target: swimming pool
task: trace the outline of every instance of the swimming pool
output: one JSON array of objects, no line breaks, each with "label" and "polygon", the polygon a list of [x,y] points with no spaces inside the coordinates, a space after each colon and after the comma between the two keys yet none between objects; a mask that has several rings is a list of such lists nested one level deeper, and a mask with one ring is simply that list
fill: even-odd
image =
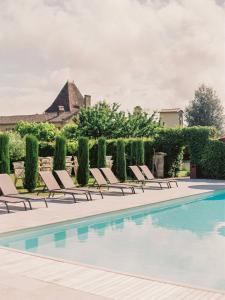
[{"label": "swimming pool", "polygon": [[225,290],[225,190],[212,193],[184,198],[159,204],[132,209],[79,220],[70,221],[4,235],[0,236],[0,245],[58,258],[104,267],[117,271],[132,273],[138,275],[210,288]]}]

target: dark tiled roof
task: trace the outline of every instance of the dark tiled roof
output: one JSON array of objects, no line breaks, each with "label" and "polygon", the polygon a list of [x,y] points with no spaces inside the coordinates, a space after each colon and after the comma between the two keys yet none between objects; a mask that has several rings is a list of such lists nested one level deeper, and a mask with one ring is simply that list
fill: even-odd
[{"label": "dark tiled roof", "polygon": [[54,101],[51,105],[45,112],[48,113],[58,112],[58,107],[63,105],[65,112],[71,112],[75,111],[78,107],[83,106],[84,102],[84,99],[82,95],[74,83],[75,82],[67,82],[62,89]]}]

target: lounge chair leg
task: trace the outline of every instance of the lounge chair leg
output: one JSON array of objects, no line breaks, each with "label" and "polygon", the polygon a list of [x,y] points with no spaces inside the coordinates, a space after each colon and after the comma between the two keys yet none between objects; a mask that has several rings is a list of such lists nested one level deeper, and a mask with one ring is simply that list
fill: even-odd
[{"label": "lounge chair leg", "polygon": [[162,190],[162,186],[160,182],[159,181],[159,185]]},{"label": "lounge chair leg", "polygon": [[100,194],[102,199],[103,199],[103,195],[102,191],[99,191]]},{"label": "lounge chair leg", "polygon": [[[91,196],[90,192],[88,192],[84,195],[86,195],[87,201],[92,200],[92,196]],[[89,197],[88,198],[88,196],[89,196]]]},{"label": "lounge chair leg", "polygon": [[23,200],[22,204],[23,202],[24,208],[26,211],[27,209],[25,202]]},{"label": "lounge chair leg", "polygon": [[30,200],[27,200],[27,201],[29,205],[30,210],[32,210],[32,208]]},{"label": "lounge chair leg", "polygon": [[144,188],[145,187],[141,186],[142,191],[144,194]]},{"label": "lounge chair leg", "polygon": [[177,187],[178,187],[178,183],[176,182],[175,182]]},{"label": "lounge chair leg", "polygon": [[135,188],[133,186],[131,189],[133,194],[136,194]]},{"label": "lounge chair leg", "polygon": [[122,187],[121,189],[123,196],[125,195],[124,190]]},{"label": "lounge chair leg", "polygon": [[74,194],[72,194],[72,196],[75,204],[77,202]]},{"label": "lounge chair leg", "polygon": [[48,208],[48,204],[46,198],[42,199],[44,200],[46,207],[47,208]]},{"label": "lounge chair leg", "polygon": [[10,213],[9,207],[7,202],[4,202],[6,206],[7,212]]}]

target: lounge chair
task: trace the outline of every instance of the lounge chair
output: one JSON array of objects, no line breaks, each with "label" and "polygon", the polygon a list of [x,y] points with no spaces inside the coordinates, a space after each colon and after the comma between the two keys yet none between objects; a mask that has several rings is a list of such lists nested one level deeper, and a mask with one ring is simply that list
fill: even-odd
[{"label": "lounge chair", "polygon": [[47,202],[45,198],[35,198],[26,196],[19,193],[16,188],[11,178],[8,174],[0,174],[0,189],[3,195],[4,196],[1,196],[0,200],[5,203],[6,207],[8,203],[23,203],[23,204],[26,211],[26,204],[25,206],[26,201],[29,205],[29,208],[32,209],[31,202],[33,200],[43,200],[45,203],[46,207],[48,207]]},{"label": "lounge chair", "polygon": [[158,183],[161,189],[163,188],[162,185],[163,183],[167,183],[166,184],[169,189],[171,187],[169,183],[170,182],[164,181],[159,179],[159,180],[152,178],[154,179],[146,179],[142,172],[141,171],[138,166],[129,166],[129,167],[132,171],[137,181],[143,183],[141,184],[150,183]]},{"label": "lounge chair", "polygon": [[73,198],[74,203],[77,203],[75,195],[85,195],[88,201],[92,199],[89,199],[89,193],[84,191],[77,190],[71,189],[61,189],[58,183],[53,175],[51,171],[40,171],[39,174],[45,185],[43,191],[44,192],[47,190],[49,193],[49,198],[57,193],[60,193],[65,195],[67,194],[72,196]]},{"label": "lounge chair", "polygon": [[130,189],[132,194],[136,193],[135,192],[134,187],[130,186],[125,186],[118,184],[112,184],[108,183],[104,177],[101,172],[98,168],[90,168],[90,171],[95,180],[94,185],[98,185],[97,186],[99,189],[103,187],[109,188],[113,188],[120,189],[123,195],[125,195],[124,190],[125,189]]},{"label": "lounge chair", "polygon": [[55,171],[55,173],[63,186],[66,189],[77,191],[83,191],[88,193],[91,200],[92,200],[92,193],[95,194],[100,194],[103,200],[103,195],[101,190],[97,190],[81,188],[82,187],[76,187],[71,177],[67,171],[65,170],[57,170],[59,171]]},{"label": "lounge chair", "polygon": [[127,188],[132,187],[133,189],[136,188],[141,188],[144,193],[144,191],[143,184],[140,185],[132,183],[133,184],[127,183],[121,183],[118,179],[114,174],[110,168],[101,168],[101,170],[106,178],[109,182],[111,184],[115,184],[119,186],[125,186]]},{"label": "lounge chair", "polygon": [[4,196],[0,196],[0,202],[4,204],[5,204],[6,208],[8,213],[10,213],[9,204],[12,204],[23,203],[24,209],[25,210],[27,210],[27,208],[24,200],[23,199],[15,198]]},{"label": "lounge chair", "polygon": [[[157,180],[154,176],[150,170],[147,165],[142,165],[140,166],[139,166],[141,170],[145,176],[148,180]],[[171,188],[171,183],[174,182],[178,188],[178,185],[177,180],[170,178],[172,179],[168,178],[169,179],[165,178],[167,179],[161,179],[162,182],[168,182],[170,185]]]}]

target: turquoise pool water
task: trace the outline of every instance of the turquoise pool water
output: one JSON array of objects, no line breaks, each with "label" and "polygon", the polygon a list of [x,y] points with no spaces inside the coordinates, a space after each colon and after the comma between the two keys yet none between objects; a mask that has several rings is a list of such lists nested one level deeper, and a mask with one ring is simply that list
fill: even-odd
[{"label": "turquoise pool water", "polygon": [[88,218],[80,221],[73,221],[10,234],[0,237],[0,245],[59,258],[90,264],[115,270],[183,283],[212,288],[225,290],[225,191],[218,192],[166,202],[152,206],[147,206],[140,208]]}]

